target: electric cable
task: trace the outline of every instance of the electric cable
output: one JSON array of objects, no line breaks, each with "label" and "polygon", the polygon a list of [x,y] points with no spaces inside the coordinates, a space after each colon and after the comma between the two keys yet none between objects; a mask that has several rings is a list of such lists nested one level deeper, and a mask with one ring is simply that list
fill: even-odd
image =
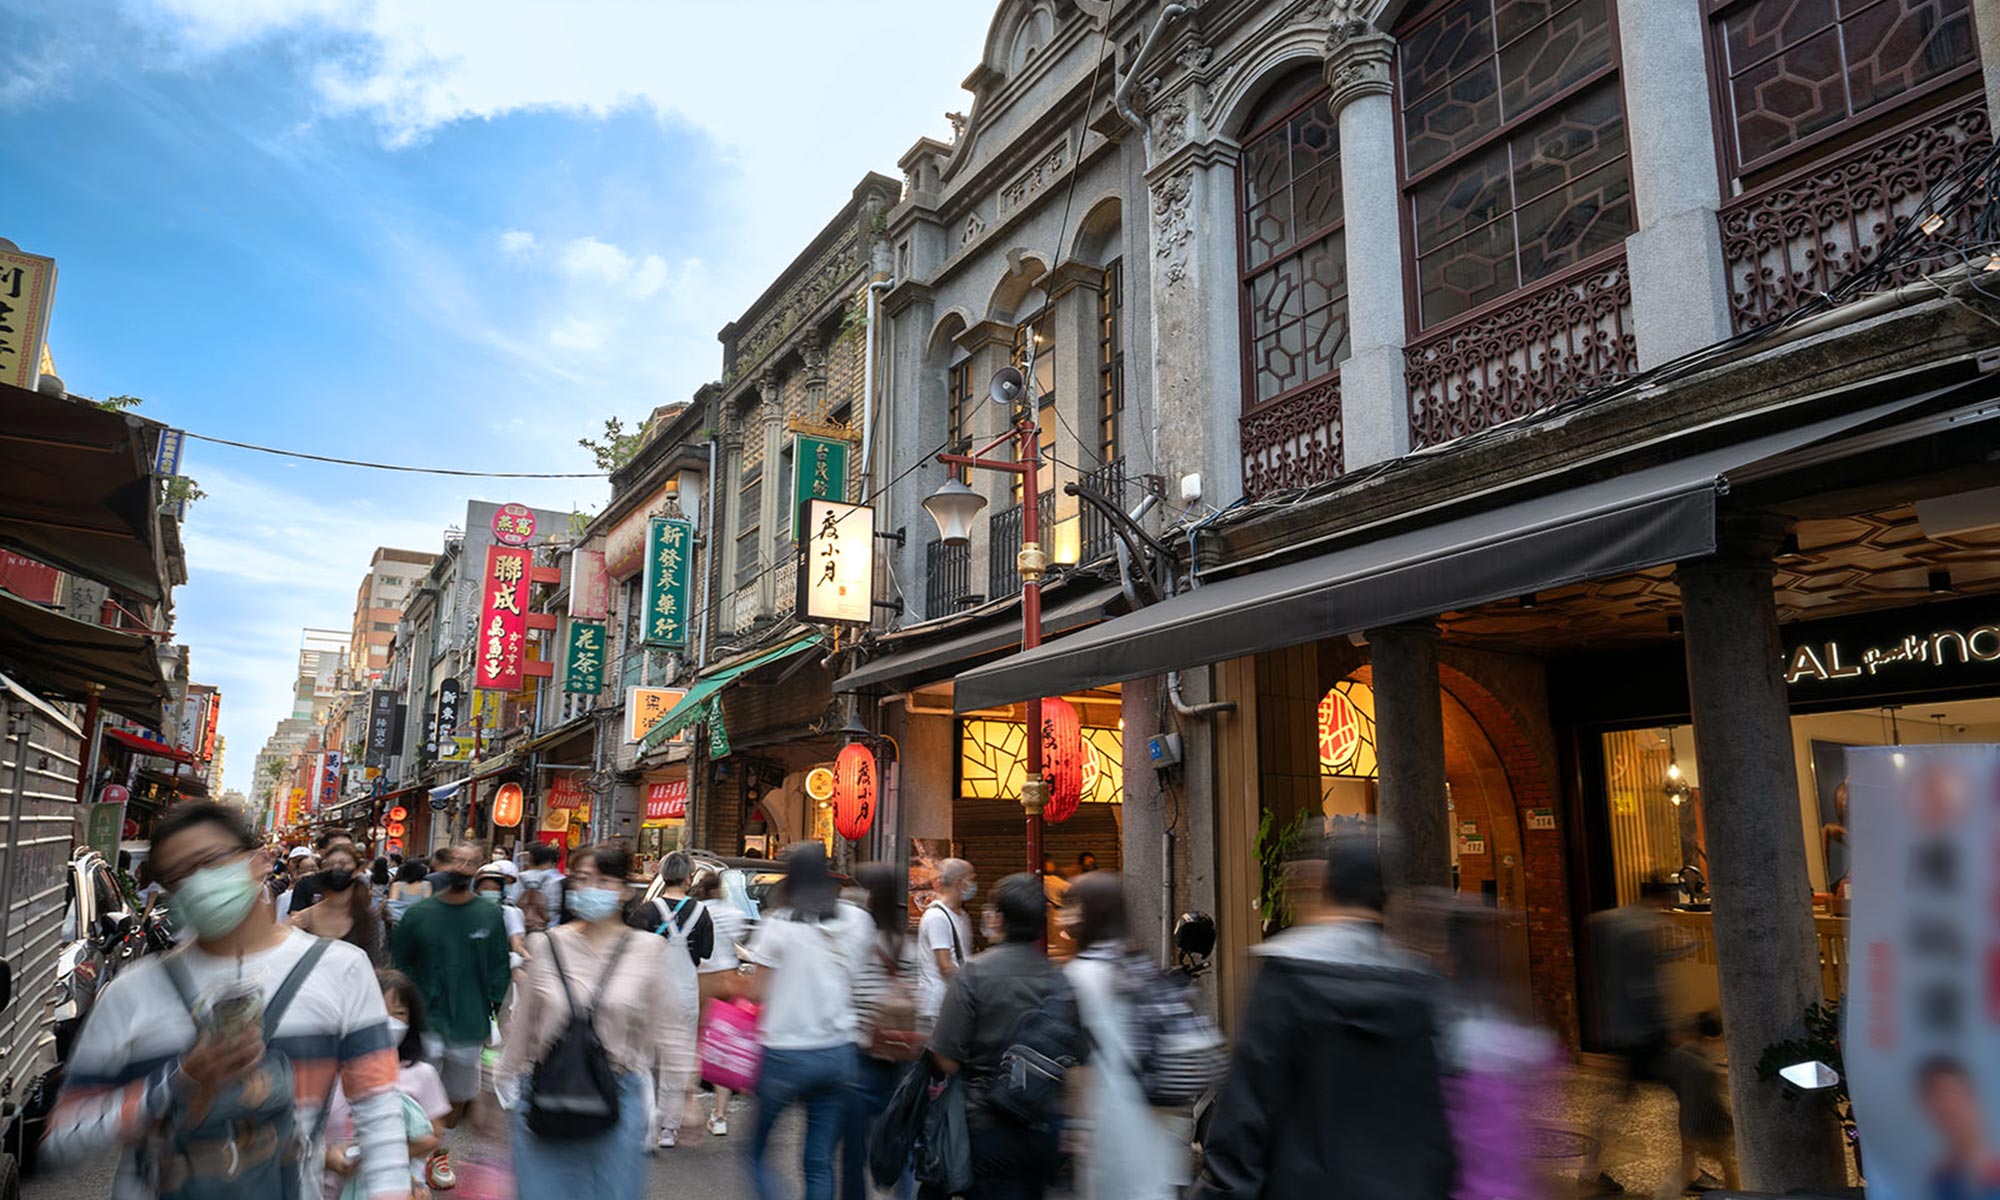
[{"label": "electric cable", "polygon": [[605,471],[565,473],[485,471],[390,464],[328,456],[276,448],[187,431],[181,431],[186,438],[279,456],[344,466],[395,472],[460,477],[548,479],[608,478],[610,473]]}]

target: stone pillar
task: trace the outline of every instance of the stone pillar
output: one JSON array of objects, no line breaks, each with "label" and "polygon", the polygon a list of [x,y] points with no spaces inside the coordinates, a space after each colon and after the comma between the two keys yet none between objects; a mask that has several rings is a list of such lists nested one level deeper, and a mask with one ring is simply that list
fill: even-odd
[{"label": "stone pillar", "polygon": [[1768,1193],[1815,1189],[1845,1183],[1837,1133],[1823,1106],[1786,1099],[1777,1081],[1758,1081],[1755,1065],[1769,1044],[1801,1034],[1804,1009],[1822,998],[1787,698],[1781,675],[1782,652],[1773,597],[1772,537],[1737,542],[1716,557],[1680,565],[1675,575],[1682,595],[1687,663],[1713,901],[1713,924],[1739,1161],[1745,1188]]},{"label": "stone pillar", "polygon": [[1407,326],[1400,195],[1397,173],[1399,131],[1392,100],[1390,69],[1395,41],[1363,20],[1338,24],[1330,41],[1325,72],[1339,129],[1349,304],[1350,355],[1340,366],[1342,438],[1345,466],[1349,471],[1409,453],[1411,441],[1404,352]]},{"label": "stone pillar", "polygon": [[[1121,766],[1124,782],[1124,803],[1120,822],[1121,870],[1125,885],[1131,941],[1161,962],[1172,962],[1165,934],[1174,911],[1172,900],[1162,894],[1169,867],[1163,853],[1163,836],[1167,827],[1166,801],[1146,743],[1151,736],[1175,728],[1171,714],[1161,726],[1163,677],[1154,676],[1124,683],[1121,694],[1121,715],[1125,732]],[[1186,820],[1181,821],[1177,840],[1187,841]]]},{"label": "stone pillar", "polygon": [[1716,214],[1721,201],[1711,103],[1706,86],[1705,16],[1701,6],[1642,0],[1619,0],[1618,24],[1632,182],[1639,229],[1625,241],[1640,369],[1648,369],[1729,337],[1731,332],[1728,280]]},{"label": "stone pillar", "polygon": [[1368,630],[1375,704],[1379,774],[1379,815],[1401,838],[1402,862],[1391,865],[1391,886],[1450,886],[1450,829],[1446,799],[1442,703],[1438,669],[1438,632],[1435,624],[1424,622]]},{"label": "stone pillar", "polygon": [[760,428],[752,434],[761,438],[763,445],[759,522],[759,572],[756,583],[757,613],[761,618],[774,612],[777,585],[774,567],[785,535],[780,526],[780,502],[783,485],[782,476],[783,409],[781,397],[782,377],[770,370],[759,381],[760,404],[759,408]]}]

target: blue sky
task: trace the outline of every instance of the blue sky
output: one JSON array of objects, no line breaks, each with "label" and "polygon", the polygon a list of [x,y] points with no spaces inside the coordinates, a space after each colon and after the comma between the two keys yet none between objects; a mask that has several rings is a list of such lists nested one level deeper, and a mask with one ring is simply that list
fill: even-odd
[{"label": "blue sky", "polygon": [[[0,235],[60,263],[51,349],[72,392],[145,396],[144,414],[197,432],[357,459],[496,470],[590,470],[576,440],[613,414],[631,421],[720,374],[716,335],[800,249],[870,169],[887,172],[916,137],[944,132],[943,111],[970,103],[957,84],[976,62],[993,5],[975,0],[0,0]],[[192,443],[185,469],[210,494],[189,512],[190,584],[177,594],[177,633],[192,649],[195,678],[223,688],[228,784],[247,788],[255,752],[286,710],[301,627],[345,627],[373,546],[435,549],[470,497],[594,509],[607,491],[599,481],[482,482],[349,470]]]}]

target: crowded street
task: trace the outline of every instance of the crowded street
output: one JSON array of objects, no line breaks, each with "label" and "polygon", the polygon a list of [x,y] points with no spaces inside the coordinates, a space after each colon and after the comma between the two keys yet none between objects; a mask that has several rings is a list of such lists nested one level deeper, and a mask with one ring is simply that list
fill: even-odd
[{"label": "crowded street", "polygon": [[2000,6],[1981,0],[0,0],[0,1112],[0,1200],[1857,1200],[2000,1200]]}]

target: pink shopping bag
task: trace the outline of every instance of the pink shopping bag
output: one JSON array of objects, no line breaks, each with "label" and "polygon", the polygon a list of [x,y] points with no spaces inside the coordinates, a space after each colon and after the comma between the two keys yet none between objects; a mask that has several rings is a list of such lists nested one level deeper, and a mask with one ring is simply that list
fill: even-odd
[{"label": "pink shopping bag", "polygon": [[710,1005],[700,1031],[699,1054],[703,1079],[710,1084],[740,1092],[754,1092],[761,1067],[762,1049],[758,1036],[758,1007],[750,1002],[741,1000],[719,1000]]}]

